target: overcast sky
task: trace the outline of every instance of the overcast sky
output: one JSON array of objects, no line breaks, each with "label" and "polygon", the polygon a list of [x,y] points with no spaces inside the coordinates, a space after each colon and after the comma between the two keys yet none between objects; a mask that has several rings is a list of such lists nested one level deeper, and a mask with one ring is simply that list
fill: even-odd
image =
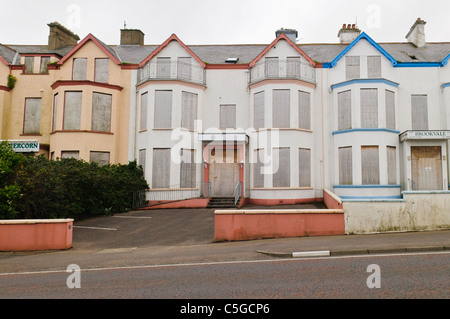
[{"label": "overcast sky", "polygon": [[186,44],[267,44],[275,40],[275,30],[282,28],[296,29],[299,35],[297,43],[338,43],[337,33],[343,24],[356,24],[377,42],[403,42],[412,24],[419,17],[427,22],[425,29],[427,42],[450,42],[449,32],[450,28],[450,0],[320,0],[310,1],[288,0],[112,0],[22,0],[3,3],[0,12],[0,44],[47,44],[49,29],[47,24],[56,20],[82,38],[91,33],[107,44],[113,45],[120,43],[120,32],[126,20],[127,28],[142,30],[145,34],[145,44],[162,44],[173,32]]}]

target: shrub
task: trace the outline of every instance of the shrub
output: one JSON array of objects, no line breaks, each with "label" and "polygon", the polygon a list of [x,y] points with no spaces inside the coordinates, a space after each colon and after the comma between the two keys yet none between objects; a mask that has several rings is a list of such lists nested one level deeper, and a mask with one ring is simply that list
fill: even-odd
[{"label": "shrub", "polygon": [[17,178],[23,194],[19,207],[21,218],[72,218],[77,219],[126,211],[131,208],[133,191],[148,189],[141,167],[137,166],[134,161],[126,165],[111,165],[100,166],[95,163],[89,163],[71,158],[51,161],[43,156],[26,158],[21,172]]},{"label": "shrub", "polygon": [[16,178],[21,164],[24,159],[23,155],[16,153],[8,142],[2,141],[0,144],[0,219],[10,219],[15,217],[19,213],[16,208],[16,205],[21,196],[20,189],[16,182]]}]

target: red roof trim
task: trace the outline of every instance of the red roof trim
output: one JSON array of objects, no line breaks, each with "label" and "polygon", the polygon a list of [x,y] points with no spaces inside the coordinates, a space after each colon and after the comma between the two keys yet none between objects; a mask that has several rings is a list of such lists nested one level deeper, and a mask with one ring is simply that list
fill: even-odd
[{"label": "red roof trim", "polygon": [[92,41],[107,55],[117,64],[120,65],[121,63],[118,59],[113,56],[99,41],[97,38],[90,33],[67,54],[56,64],[61,65],[63,64],[74,54],[89,41]]},{"label": "red roof trim", "polygon": [[173,34],[164,42],[154,51],[145,59],[139,64],[139,67],[142,67],[155,56],[159,53],[172,41],[176,41],[193,57],[198,61],[203,68],[207,65],[196,55],[196,54],[192,52],[192,50],[187,47],[175,34]]},{"label": "red roof trim", "polygon": [[282,39],[286,40],[288,43],[314,67],[315,66],[315,62],[291,40],[283,33],[282,33],[268,46],[251,62],[250,62],[249,66],[252,67],[273,47]]}]

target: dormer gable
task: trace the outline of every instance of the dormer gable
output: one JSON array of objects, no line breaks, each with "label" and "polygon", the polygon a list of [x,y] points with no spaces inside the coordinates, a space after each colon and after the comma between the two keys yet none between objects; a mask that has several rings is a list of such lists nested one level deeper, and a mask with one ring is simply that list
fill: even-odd
[{"label": "dormer gable", "polygon": [[285,40],[288,44],[290,46],[301,56],[306,59],[309,64],[314,67],[315,67],[315,62],[302,50],[284,33],[280,33],[276,39],[270,44],[252,61],[251,61],[249,65],[251,69],[253,67],[271,51],[281,40]]},{"label": "dormer gable", "polygon": [[148,62],[161,53],[164,49],[168,47],[171,42],[174,41],[178,43],[182,48],[186,50],[188,54],[198,62],[202,68],[206,68],[206,64],[187,46],[174,34],[173,34],[156,49],[139,64],[139,67],[144,67],[147,63]]},{"label": "dormer gable", "polygon": [[91,41],[97,45],[112,61],[118,65],[122,64],[121,63],[120,59],[114,51],[108,46],[102,42],[93,35],[92,34],[88,34],[85,38],[64,56],[57,64],[58,66],[62,65],[68,60],[77,52],[83,47],[90,41]]}]

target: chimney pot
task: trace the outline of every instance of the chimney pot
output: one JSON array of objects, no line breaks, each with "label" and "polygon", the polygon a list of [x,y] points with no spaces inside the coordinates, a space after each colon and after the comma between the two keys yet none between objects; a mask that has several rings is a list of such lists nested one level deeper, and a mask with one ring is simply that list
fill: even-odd
[{"label": "chimney pot", "polygon": [[140,30],[136,29],[121,29],[121,37],[120,44],[123,45],[138,45],[143,46],[144,44],[144,38],[145,34]]},{"label": "chimney pot", "polygon": [[419,48],[424,47],[426,43],[425,40],[425,33],[424,26],[427,23],[420,18],[417,18],[417,19],[414,23],[410,29],[410,30],[406,36],[406,39],[417,47]]},{"label": "chimney pot", "polygon": [[339,31],[338,36],[340,40],[340,43],[349,43],[351,42],[358,37],[361,31],[357,28],[356,24],[343,24],[342,29]]}]

